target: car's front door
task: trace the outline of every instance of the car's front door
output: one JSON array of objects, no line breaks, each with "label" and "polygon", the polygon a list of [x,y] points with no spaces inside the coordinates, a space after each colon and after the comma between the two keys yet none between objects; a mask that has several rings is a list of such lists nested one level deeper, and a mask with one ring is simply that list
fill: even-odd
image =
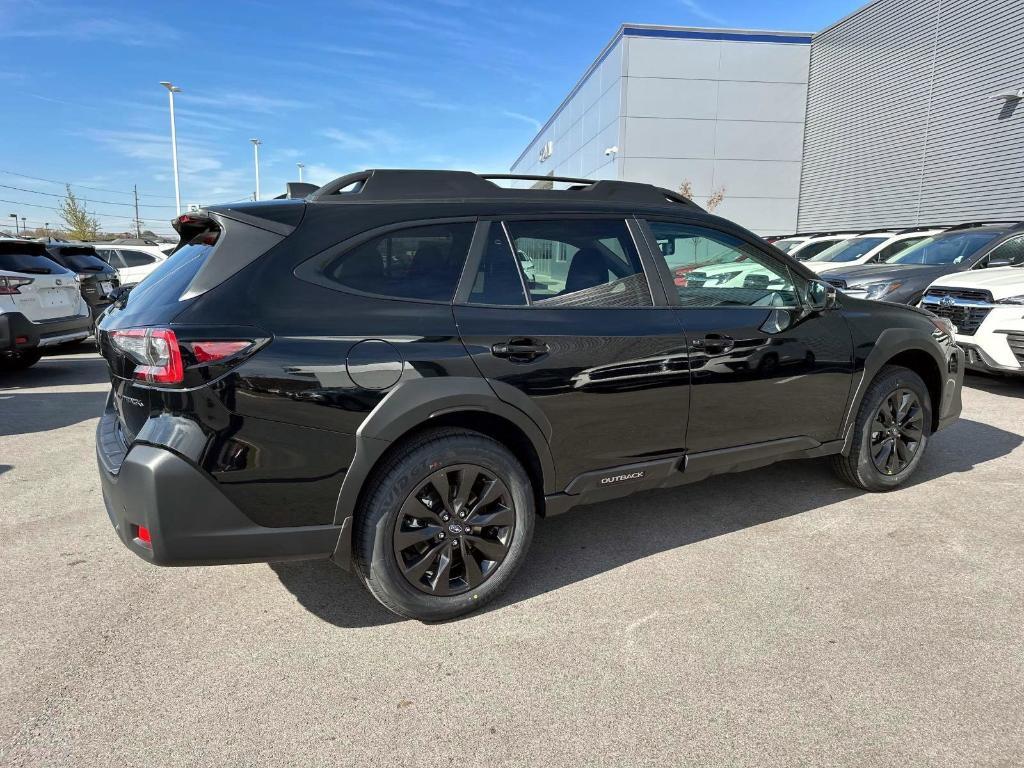
[{"label": "car's front door", "polygon": [[[539,409],[538,419],[546,421],[556,465],[558,488],[564,488],[582,473],[678,456],[684,449],[689,381],[685,340],[648,254],[642,257],[634,237],[644,237],[625,216],[492,220],[481,224],[454,309],[461,336],[481,373],[491,382],[497,394],[514,405]],[[521,264],[532,265],[528,277]]]},{"label": "car's front door", "polygon": [[[853,367],[852,336],[840,311],[808,312],[803,294],[808,283],[766,247],[742,235],[708,227],[697,220],[647,220],[645,232],[669,290],[669,297],[686,336],[691,365],[691,395],[687,447],[691,453],[803,437],[822,443],[838,438],[850,391]],[[690,275],[684,282],[672,277],[681,272]]]}]

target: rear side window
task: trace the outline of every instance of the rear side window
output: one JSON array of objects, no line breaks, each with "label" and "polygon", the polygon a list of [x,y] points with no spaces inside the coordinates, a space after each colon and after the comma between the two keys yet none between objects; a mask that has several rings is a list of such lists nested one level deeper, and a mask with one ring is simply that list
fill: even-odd
[{"label": "rear side window", "polygon": [[121,249],[119,252],[120,256],[126,267],[133,267],[146,266],[153,263],[156,259],[152,256],[143,252]]},{"label": "rear side window", "polygon": [[396,298],[447,302],[452,300],[467,256],[475,225],[471,221],[420,226],[394,230],[368,240],[330,259],[314,272],[315,281],[365,293]]},{"label": "rear side window", "polygon": [[539,307],[577,307],[622,308],[648,307],[653,305],[650,290],[631,236],[624,221],[617,219],[568,219],[564,220],[508,221],[506,225],[511,244],[520,264],[532,305]]},{"label": "rear side window", "polygon": [[97,253],[100,258],[115,268],[123,268],[125,265],[118,252],[112,249],[97,249]]}]

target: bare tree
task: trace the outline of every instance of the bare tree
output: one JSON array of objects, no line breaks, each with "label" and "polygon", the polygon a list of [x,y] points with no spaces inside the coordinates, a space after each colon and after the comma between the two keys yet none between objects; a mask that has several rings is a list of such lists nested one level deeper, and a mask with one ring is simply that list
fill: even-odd
[{"label": "bare tree", "polygon": [[66,185],[66,197],[59,205],[59,212],[67,225],[66,233],[70,239],[87,241],[96,239],[99,232],[99,221],[87,212],[84,205],[78,201],[71,189],[70,185]]},{"label": "bare tree", "polygon": [[[721,186],[712,192],[705,205],[705,209],[709,212],[713,212],[724,201],[726,188]],[[680,195],[690,200],[694,199],[693,185],[688,179],[684,179],[678,189]]]}]

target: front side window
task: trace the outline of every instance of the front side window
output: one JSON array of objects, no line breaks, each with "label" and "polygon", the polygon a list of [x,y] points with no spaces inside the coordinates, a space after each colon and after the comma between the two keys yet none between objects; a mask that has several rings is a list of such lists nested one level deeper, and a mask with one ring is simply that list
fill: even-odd
[{"label": "front side window", "polygon": [[790,252],[794,258],[801,260],[809,260],[837,243],[837,240],[822,240],[824,241],[809,242],[802,247]]},{"label": "front side window", "polygon": [[535,221],[507,221],[505,227],[524,276],[532,305],[539,307],[595,307],[618,308],[648,307],[653,305],[650,290],[637,252],[625,222],[619,219],[568,219]]},{"label": "front side window", "polygon": [[420,226],[394,230],[373,238],[331,258],[319,270],[321,276],[329,282],[365,293],[397,298],[446,302],[452,299],[467,255],[474,228],[472,221]]},{"label": "front side window", "polygon": [[994,239],[1001,234],[997,232],[985,231],[970,231],[945,234],[929,237],[891,258],[888,263],[905,264],[946,265],[963,263]]},{"label": "front side window", "polygon": [[797,307],[799,303],[793,280],[787,267],[773,260],[746,242],[722,232],[688,224],[652,221],[650,227],[670,273],[682,307],[693,308],[740,306],[769,307]]},{"label": "front side window", "polygon": [[1016,266],[1024,263],[1024,237],[1017,237],[1008,240],[998,246],[991,252],[986,260],[986,264],[993,262],[1008,262],[1010,266]]},{"label": "front side window", "polygon": [[924,237],[913,237],[895,241],[890,244],[877,253],[871,260],[873,262],[884,262],[889,260],[901,252],[925,239]]}]

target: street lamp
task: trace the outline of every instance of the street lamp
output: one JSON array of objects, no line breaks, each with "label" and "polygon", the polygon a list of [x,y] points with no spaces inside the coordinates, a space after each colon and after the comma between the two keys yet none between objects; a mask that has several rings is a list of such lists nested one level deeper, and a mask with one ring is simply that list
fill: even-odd
[{"label": "street lamp", "polygon": [[181,208],[178,165],[177,156],[176,133],[174,106],[174,94],[182,92],[180,88],[167,81],[161,81],[160,84],[168,90],[169,94],[170,116],[172,151],[172,156],[176,203],[177,214],[180,216],[181,212]]},{"label": "street lamp", "polygon": [[296,164],[298,169],[298,180],[301,184],[303,181],[303,174],[304,164],[300,162]]},{"label": "street lamp", "polygon": [[260,198],[260,182],[259,159],[259,147],[263,142],[258,138],[249,139],[253,145],[254,149],[255,179],[255,198],[258,202]]},{"label": "street lamp", "polygon": [[19,233],[18,224],[19,226],[18,218],[17,214],[13,213],[12,212],[9,216],[9,217],[14,219],[16,232],[16,235],[20,234]]}]

